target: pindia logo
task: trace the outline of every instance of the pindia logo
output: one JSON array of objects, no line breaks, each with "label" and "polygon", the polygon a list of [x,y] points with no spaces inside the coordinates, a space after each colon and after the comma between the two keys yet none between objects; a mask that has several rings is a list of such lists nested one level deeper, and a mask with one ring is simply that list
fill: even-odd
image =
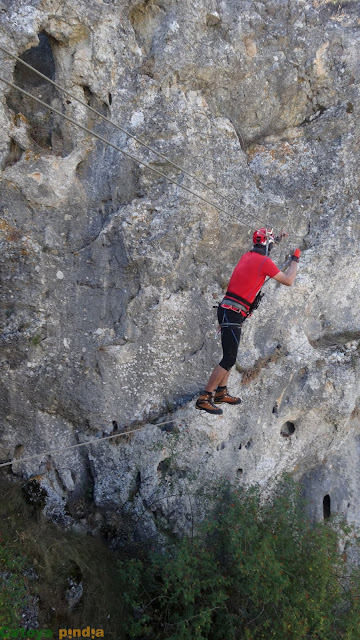
[{"label": "pindia logo", "polygon": [[[25,630],[24,628],[12,629],[4,627],[0,627],[0,640],[17,640],[21,639],[26,640],[43,640],[53,638],[53,631],[50,629],[36,629]],[[67,639],[72,640],[76,638],[87,638],[90,640],[95,640],[95,638],[104,638],[104,630],[91,628],[89,626],[83,629],[59,629],[59,640]]]},{"label": "pindia logo", "polygon": [[88,626],[84,629],[59,629],[59,640],[63,640],[65,638],[72,640],[76,638],[88,638],[92,640],[95,640],[95,638],[104,638],[104,633],[103,629],[95,629]]}]

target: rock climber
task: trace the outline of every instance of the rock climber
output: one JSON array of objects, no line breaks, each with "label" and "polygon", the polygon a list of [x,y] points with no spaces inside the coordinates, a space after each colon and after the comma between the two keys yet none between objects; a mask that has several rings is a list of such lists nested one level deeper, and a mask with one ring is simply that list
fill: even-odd
[{"label": "rock climber", "polygon": [[241,325],[258,305],[262,295],[260,291],[265,281],[268,276],[287,286],[291,286],[295,278],[301,250],[296,249],[291,258],[291,263],[286,273],[280,270],[268,256],[276,240],[271,229],[261,228],[253,233],[253,249],[243,255],[233,271],[225,296],[219,305],[217,314],[221,332],[221,338],[223,353],[223,358],[213,371],[204,390],[200,394],[196,402],[196,408],[218,416],[223,413],[222,408],[215,406],[224,403],[236,405],[241,403],[240,398],[231,396],[227,390],[227,384],[231,368],[235,365],[241,334]]}]

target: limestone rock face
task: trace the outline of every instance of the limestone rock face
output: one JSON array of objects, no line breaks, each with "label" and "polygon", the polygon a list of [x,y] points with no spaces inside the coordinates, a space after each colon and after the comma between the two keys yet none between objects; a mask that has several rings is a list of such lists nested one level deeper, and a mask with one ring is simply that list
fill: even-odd
[{"label": "limestone rock face", "polygon": [[[6,470],[27,479],[35,477],[47,493],[46,510],[52,519],[108,531],[115,538],[187,532],[206,506],[206,489],[225,477],[238,484],[260,483],[267,492],[285,470],[302,479],[315,518],[323,517],[323,496],[330,496],[331,510],[343,512],[352,521],[359,522],[359,342],[360,205],[359,136],[360,35],[357,2],[321,0],[191,0],[66,0],[56,8],[52,0],[1,2],[0,45],[69,91],[70,97],[1,50],[1,76],[80,124],[82,129],[1,81],[0,127],[1,194],[0,235],[1,310],[0,463],[111,435],[119,437],[14,464]],[[214,306],[222,296],[233,269],[243,252],[251,248],[252,230],[265,224],[290,235],[271,255],[280,266],[294,246],[302,249],[298,275],[292,289],[269,281],[261,308],[245,323],[236,367],[230,378],[230,390],[243,398],[241,407],[226,407],[220,419],[195,410],[193,399],[221,357]],[[125,129],[162,155],[156,155],[121,130]],[[93,137],[87,130],[94,131],[113,146]]]}]

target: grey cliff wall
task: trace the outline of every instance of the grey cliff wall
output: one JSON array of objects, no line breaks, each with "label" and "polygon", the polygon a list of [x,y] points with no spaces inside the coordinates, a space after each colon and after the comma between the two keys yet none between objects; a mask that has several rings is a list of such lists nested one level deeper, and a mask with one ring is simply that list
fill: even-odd
[{"label": "grey cliff wall", "polygon": [[[2,303],[0,463],[132,428],[138,432],[106,442],[14,465],[7,472],[27,479],[35,476],[48,493],[46,512],[55,520],[127,537],[126,521],[137,536],[187,531],[206,503],[202,490],[226,476],[239,485],[259,482],[268,491],[284,470],[301,478],[315,518],[321,518],[324,495],[331,496],[331,509],[360,524],[359,477],[359,276],[360,268],[359,137],[360,27],[358,2],[322,0],[185,0],[117,0],[109,1],[2,0],[0,8],[0,44],[37,68],[97,110],[179,164],[229,200],[222,200],[5,55],[1,53],[1,74],[119,147],[227,210],[221,213],[0,82],[1,170],[0,263]],[[245,325],[236,369],[231,376],[231,390],[243,397],[241,408],[227,408],[220,419],[195,411],[193,399],[220,358],[214,308],[240,255],[251,246],[252,229],[266,222],[293,235],[271,255],[278,265],[295,245],[303,249],[299,272],[292,289],[270,282],[262,306]]]}]

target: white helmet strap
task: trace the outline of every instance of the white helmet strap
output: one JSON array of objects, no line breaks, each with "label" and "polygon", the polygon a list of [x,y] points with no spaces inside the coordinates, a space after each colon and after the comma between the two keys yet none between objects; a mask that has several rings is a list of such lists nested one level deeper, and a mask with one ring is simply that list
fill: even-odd
[{"label": "white helmet strap", "polygon": [[274,242],[273,237],[273,229],[266,229],[266,256],[268,256],[269,250],[269,246],[270,242]]}]

